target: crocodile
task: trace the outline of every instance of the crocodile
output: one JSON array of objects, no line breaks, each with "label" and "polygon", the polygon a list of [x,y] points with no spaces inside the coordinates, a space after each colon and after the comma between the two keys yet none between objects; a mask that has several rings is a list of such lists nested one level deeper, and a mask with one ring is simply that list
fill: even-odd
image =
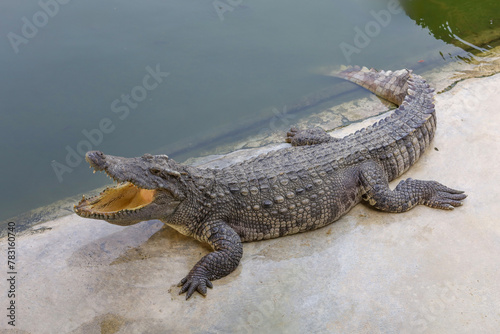
[{"label": "crocodile", "polygon": [[398,106],[380,121],[343,138],[334,138],[320,128],[300,130],[293,128],[287,133],[286,141],[292,145],[219,169],[204,169],[178,163],[166,155],[145,154],[140,157],[129,158],[107,155],[99,151],[91,151],[86,154],[86,160],[95,171],[103,171],[118,184],[91,198],[83,198],[73,209],[79,216],[104,220],[110,223],[125,226],[156,218],[183,234],[210,245],[213,251],[202,257],[179,283],[179,294],[186,293],[186,300],[196,291],[205,296],[213,281],[229,275],[238,266],[243,254],[242,242],[246,242],[275,238],[316,229],[334,222],[360,202],[365,201],[378,210],[400,213],[419,205],[448,210],[460,206],[466,197],[464,192],[447,187],[435,181],[407,179],[402,181],[392,190],[388,183],[406,172],[422,155],[433,139],[436,128],[436,115],[434,103],[434,91],[424,79],[410,70],[385,71],[356,67],[350,67],[338,72],[338,76],[362,86]]}]

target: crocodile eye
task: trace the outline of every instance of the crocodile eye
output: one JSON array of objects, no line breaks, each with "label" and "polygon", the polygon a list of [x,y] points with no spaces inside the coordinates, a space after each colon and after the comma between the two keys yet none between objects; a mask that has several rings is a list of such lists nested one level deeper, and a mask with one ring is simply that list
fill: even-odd
[{"label": "crocodile eye", "polygon": [[161,172],[161,170],[155,167],[150,167],[152,168],[149,168],[150,173],[154,175],[160,176]]}]

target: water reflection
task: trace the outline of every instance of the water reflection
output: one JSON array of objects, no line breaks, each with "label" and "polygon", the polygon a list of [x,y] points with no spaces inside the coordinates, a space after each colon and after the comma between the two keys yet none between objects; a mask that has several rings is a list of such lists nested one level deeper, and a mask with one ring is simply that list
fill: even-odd
[{"label": "water reflection", "polygon": [[467,51],[484,51],[489,48],[490,44],[500,38],[500,2],[497,0],[483,0],[479,1],[461,0],[433,0],[427,1],[416,0],[412,1],[403,2],[402,5],[408,16],[414,20],[419,25],[429,30],[435,38],[439,39],[459,47]]}]

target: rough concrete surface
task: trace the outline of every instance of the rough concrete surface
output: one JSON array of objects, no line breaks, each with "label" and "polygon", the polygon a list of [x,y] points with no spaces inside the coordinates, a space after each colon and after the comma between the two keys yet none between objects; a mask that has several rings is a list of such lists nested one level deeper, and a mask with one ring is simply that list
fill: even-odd
[{"label": "rough concrete surface", "polygon": [[[188,302],[175,285],[209,248],[155,221],[145,222],[129,227],[114,226],[102,221],[83,219],[74,214],[36,226],[36,230],[18,236],[16,242],[16,328],[11,332],[26,333],[388,333],[496,333],[500,327],[500,272],[498,263],[500,251],[499,191],[500,175],[496,170],[500,163],[500,74],[487,78],[466,80],[436,97],[438,128],[432,147],[404,177],[436,180],[448,186],[466,191],[469,196],[463,206],[449,212],[420,206],[404,214],[383,213],[361,204],[335,223],[319,230],[272,240],[245,244],[242,262],[236,271],[227,277],[214,282],[214,287],[205,298],[196,293]],[[8,305],[6,267],[4,262],[0,304],[4,314]],[[0,252],[7,254],[7,241],[4,237],[0,242]],[[8,329],[6,314],[2,315],[0,328]]]}]

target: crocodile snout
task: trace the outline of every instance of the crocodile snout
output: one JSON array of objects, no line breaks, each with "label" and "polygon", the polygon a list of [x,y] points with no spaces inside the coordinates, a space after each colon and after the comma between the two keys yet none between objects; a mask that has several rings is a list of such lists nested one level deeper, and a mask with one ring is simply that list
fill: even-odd
[{"label": "crocodile snout", "polygon": [[85,158],[88,163],[93,167],[97,169],[101,169],[104,168],[105,161],[106,157],[101,151],[89,151],[88,153],[87,151]]}]

